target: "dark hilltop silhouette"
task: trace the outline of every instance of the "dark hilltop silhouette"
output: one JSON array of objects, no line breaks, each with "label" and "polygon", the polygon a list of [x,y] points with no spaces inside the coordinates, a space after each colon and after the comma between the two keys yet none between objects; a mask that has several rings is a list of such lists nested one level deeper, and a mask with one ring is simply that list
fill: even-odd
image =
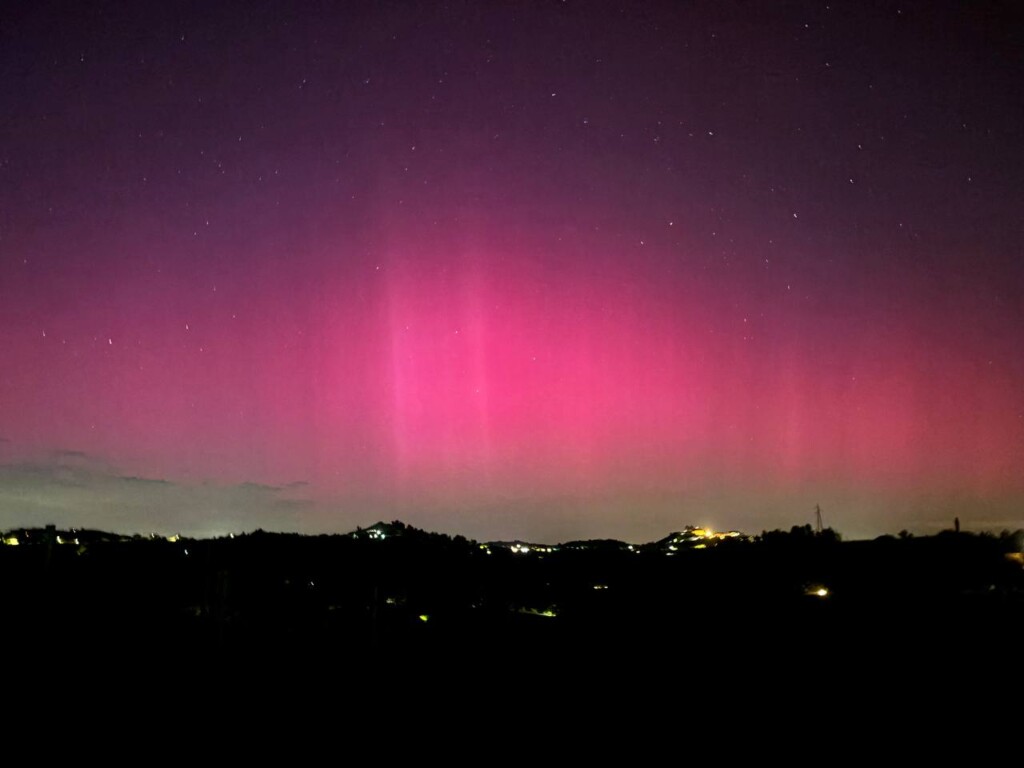
[{"label": "dark hilltop silhouette", "polygon": [[490,671],[549,662],[642,668],[688,659],[705,673],[826,657],[838,661],[913,658],[947,665],[977,654],[1013,653],[1024,625],[1024,531],[998,535],[948,531],[932,536],[885,536],[869,541],[843,541],[833,530],[800,526],[748,536],[738,532],[718,533],[690,526],[647,545],[603,540],[542,544],[523,542],[481,542],[418,530],[395,520],[341,535],[308,536],[263,531],[201,541],[173,536],[125,536],[93,530],[17,529],[5,532],[0,550],[0,577],[4,586],[4,658],[45,661],[65,668],[101,658],[144,659],[153,664],[313,662],[335,670],[352,669],[353,659],[385,659],[385,667],[442,659]]}]

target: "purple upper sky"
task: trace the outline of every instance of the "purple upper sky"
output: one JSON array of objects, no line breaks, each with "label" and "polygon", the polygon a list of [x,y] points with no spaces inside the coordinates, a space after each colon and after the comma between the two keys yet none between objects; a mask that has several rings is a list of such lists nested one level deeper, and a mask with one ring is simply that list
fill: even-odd
[{"label": "purple upper sky", "polygon": [[819,503],[827,522],[849,536],[948,527],[957,514],[968,528],[1024,527],[1024,115],[1019,11],[1009,2],[584,3],[570,2],[366,3],[30,3],[0,13],[0,528],[46,523],[201,534],[264,529],[343,531],[384,518],[480,538],[560,539],[608,536],[644,541],[691,523],[753,531],[810,522]]}]

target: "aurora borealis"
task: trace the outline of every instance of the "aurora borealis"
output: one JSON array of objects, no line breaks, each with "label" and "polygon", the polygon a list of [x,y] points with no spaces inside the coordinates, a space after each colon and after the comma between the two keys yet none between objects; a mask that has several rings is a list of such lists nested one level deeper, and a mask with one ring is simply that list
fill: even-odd
[{"label": "aurora borealis", "polygon": [[815,504],[848,537],[948,527],[954,515],[975,528],[1024,528],[1024,253],[1024,120],[1019,22],[1011,3],[465,3],[145,3],[27,4],[0,17],[0,526],[58,524],[204,534],[257,528],[336,532],[386,519],[483,538],[546,540],[608,536],[644,541],[692,522],[753,532],[811,521]]}]

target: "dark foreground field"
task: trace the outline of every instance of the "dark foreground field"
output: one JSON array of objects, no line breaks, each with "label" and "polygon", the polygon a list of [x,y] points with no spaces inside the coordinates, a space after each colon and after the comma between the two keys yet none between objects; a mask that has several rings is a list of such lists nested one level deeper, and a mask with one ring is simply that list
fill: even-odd
[{"label": "dark foreground field", "polygon": [[608,542],[545,553],[515,554],[503,548],[408,529],[385,540],[337,536],[309,537],[261,533],[215,540],[128,539],[59,544],[38,533],[34,542],[0,548],[0,577],[3,587],[3,656],[9,667],[61,669],[69,675],[115,663],[165,670],[316,668],[320,673],[365,677],[402,675],[412,670],[444,669],[540,685],[553,674],[605,674],[678,686],[696,680],[770,674],[839,675],[845,670],[905,670],[933,668],[937,673],[1014,664],[1024,635],[1024,576],[1017,538],[947,533],[932,537],[849,542],[791,533],[676,552],[628,551]]}]

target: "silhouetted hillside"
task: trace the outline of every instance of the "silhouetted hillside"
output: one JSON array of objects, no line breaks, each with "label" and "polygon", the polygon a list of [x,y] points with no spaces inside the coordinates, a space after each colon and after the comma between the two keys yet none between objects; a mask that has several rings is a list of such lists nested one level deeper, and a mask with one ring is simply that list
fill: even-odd
[{"label": "silhouetted hillside", "polygon": [[300,658],[334,665],[348,659],[379,655],[409,660],[434,655],[487,665],[498,658],[623,660],[629,656],[744,658],[819,645],[838,653],[936,653],[995,652],[1024,629],[1024,572],[1020,533],[996,536],[959,533],[850,542],[800,529],[767,532],[754,539],[727,536],[713,542],[690,528],[645,546],[613,541],[571,542],[551,546],[486,543],[422,531],[395,521],[340,535],[307,536],[264,532],[202,540],[36,529],[9,531],[0,550],[0,577],[4,586],[4,656],[61,659],[71,654],[125,652],[157,659],[248,658]]}]

